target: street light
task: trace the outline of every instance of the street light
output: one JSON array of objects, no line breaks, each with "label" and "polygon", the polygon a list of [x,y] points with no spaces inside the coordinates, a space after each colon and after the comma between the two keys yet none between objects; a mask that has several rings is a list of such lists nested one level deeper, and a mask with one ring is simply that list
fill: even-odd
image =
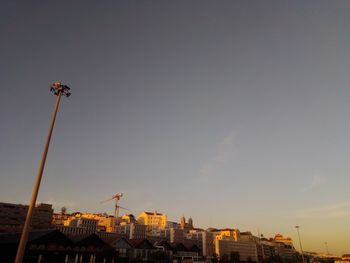
[{"label": "street light", "polygon": [[69,87],[60,83],[61,82],[56,82],[51,85],[50,90],[52,92],[57,96],[57,100],[47,137],[45,147],[42,156],[40,164],[38,170],[37,176],[32,195],[27,214],[24,226],[22,232],[21,237],[16,256],[15,263],[22,263],[26,245],[28,238],[29,230],[38,193],[45,164],[50,142],[52,134],[59,105],[60,101],[62,95],[68,97],[71,95]]},{"label": "street light", "polygon": [[302,258],[302,262],[305,263],[303,253],[302,245],[299,231],[300,226],[295,226],[295,227],[297,230],[299,241],[301,253]]}]

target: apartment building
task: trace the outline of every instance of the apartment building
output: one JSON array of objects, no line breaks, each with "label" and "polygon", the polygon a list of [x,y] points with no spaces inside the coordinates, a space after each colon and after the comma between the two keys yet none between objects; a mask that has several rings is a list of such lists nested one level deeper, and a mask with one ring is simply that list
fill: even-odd
[{"label": "apartment building", "polygon": [[[27,205],[7,203],[0,202],[0,233],[10,233],[19,232],[22,230],[26,217],[28,209]],[[51,204],[38,204],[34,209],[32,221],[31,225],[31,229],[34,230],[51,229],[52,227],[51,223],[52,219],[53,211]]]},{"label": "apartment building", "polygon": [[146,237],[146,225],[136,224],[138,223],[132,223],[128,224],[124,223],[125,224],[117,225],[116,228],[116,233],[120,234],[120,235],[125,237],[129,239],[145,239]]},{"label": "apartment building", "polygon": [[240,261],[252,261],[257,262],[258,260],[257,248],[255,242],[247,241],[235,241],[229,238],[225,238],[227,239],[216,239],[215,242],[215,252],[220,258],[224,256],[224,255],[228,257],[233,253],[237,253],[238,251]]},{"label": "apartment building", "polygon": [[139,223],[147,226],[146,229],[148,235],[153,236],[159,236],[160,234],[160,230],[165,229],[165,228],[167,224],[167,216],[164,214],[160,213],[156,211],[152,212],[145,212],[145,211],[141,213],[140,214],[137,220]]},{"label": "apartment building", "polygon": [[185,238],[185,234],[183,229],[175,228],[165,228],[167,229],[162,229],[160,233],[160,237],[167,240],[171,243],[183,243]]}]

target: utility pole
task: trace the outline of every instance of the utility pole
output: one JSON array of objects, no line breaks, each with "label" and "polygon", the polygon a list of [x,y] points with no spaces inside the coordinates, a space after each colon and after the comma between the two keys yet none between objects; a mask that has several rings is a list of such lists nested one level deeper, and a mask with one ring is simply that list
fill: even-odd
[{"label": "utility pole", "polygon": [[62,95],[68,97],[71,95],[69,87],[60,83],[61,82],[54,82],[50,88],[50,91],[54,93],[57,97],[57,100],[50,126],[48,133],[44,150],[42,156],[40,164],[38,170],[37,177],[35,182],[34,187],[25,222],[22,232],[21,237],[16,256],[15,263],[22,263],[25,250],[28,238],[29,231],[34,210],[39,190],[44,168],[48,151],[51,138],[60,101]]},{"label": "utility pole", "polygon": [[297,230],[299,241],[301,253],[302,258],[302,262],[305,263],[304,258],[302,246],[300,235],[299,230],[300,226],[295,226],[295,227]]}]

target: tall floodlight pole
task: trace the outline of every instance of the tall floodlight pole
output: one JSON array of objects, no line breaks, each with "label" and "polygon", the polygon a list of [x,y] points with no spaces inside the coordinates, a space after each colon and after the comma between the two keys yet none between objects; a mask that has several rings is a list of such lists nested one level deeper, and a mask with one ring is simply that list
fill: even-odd
[{"label": "tall floodlight pole", "polygon": [[299,240],[300,250],[301,250],[302,262],[305,263],[304,258],[302,246],[300,235],[299,230],[300,226],[295,226],[295,227],[297,230]]},{"label": "tall floodlight pole", "polygon": [[42,156],[40,164],[38,170],[37,176],[32,195],[27,214],[21,237],[16,256],[15,263],[22,263],[27,241],[32,218],[35,205],[39,189],[44,168],[48,151],[51,138],[59,105],[60,101],[62,95],[68,97],[71,95],[69,86],[64,85],[59,82],[54,82],[50,88],[50,91],[54,93],[57,97],[57,100],[53,115],[48,133],[44,150]]}]

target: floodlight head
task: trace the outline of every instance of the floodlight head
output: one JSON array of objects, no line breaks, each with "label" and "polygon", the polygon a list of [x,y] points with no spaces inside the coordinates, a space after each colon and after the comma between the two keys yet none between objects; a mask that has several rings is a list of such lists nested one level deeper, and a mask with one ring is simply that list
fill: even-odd
[{"label": "floodlight head", "polygon": [[60,82],[55,82],[51,85],[50,90],[52,92],[57,96],[62,95],[68,97],[71,95],[70,90],[70,88],[66,85],[64,85]]}]

